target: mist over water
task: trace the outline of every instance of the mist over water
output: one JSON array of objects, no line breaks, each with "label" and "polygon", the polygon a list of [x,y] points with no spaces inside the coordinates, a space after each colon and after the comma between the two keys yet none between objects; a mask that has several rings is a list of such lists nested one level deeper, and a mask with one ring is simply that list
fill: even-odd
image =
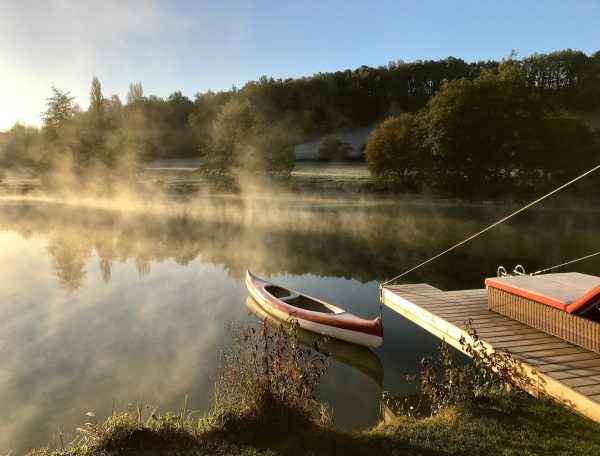
[{"label": "mist over water", "polygon": [[[255,324],[259,320],[247,311],[243,275],[246,268],[281,284],[324,299],[370,319],[378,313],[377,281],[391,277],[511,211],[509,207],[498,205],[470,205],[422,200],[399,202],[308,197],[292,201],[282,194],[278,197],[199,196],[187,202],[166,198],[154,203],[132,200],[127,204],[108,201],[4,198],[0,202],[0,291],[0,400],[4,412],[0,417],[0,453],[22,451],[54,440],[59,426],[68,434],[85,421],[85,413],[92,410],[100,417],[138,400],[167,409],[179,407],[188,394],[192,409],[208,410],[218,354],[230,342],[230,325]],[[544,208],[523,215],[458,251],[406,278],[408,282],[426,282],[443,289],[481,288],[484,277],[494,275],[498,265],[524,264],[530,271],[591,252],[600,242],[598,211],[573,207],[559,210]],[[333,406],[335,423],[344,428],[364,427],[376,422],[381,389],[398,392],[409,387],[400,378],[416,371],[418,360],[436,350],[437,340],[403,318],[385,310],[385,342],[372,359],[341,362],[332,356],[331,366],[320,387],[318,395]],[[600,273],[600,260],[578,264],[575,270],[595,274]],[[365,361],[373,368],[360,370]],[[379,361],[384,372],[376,374]]]}]

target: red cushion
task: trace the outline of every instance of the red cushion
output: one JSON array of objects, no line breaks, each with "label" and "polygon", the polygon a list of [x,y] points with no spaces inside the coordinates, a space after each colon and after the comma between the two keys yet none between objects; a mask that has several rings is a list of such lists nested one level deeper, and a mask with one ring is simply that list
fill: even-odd
[{"label": "red cushion", "polygon": [[510,276],[498,278],[489,278],[485,280],[486,287],[500,289],[516,295],[548,305],[570,313],[576,312],[591,303],[600,298],[600,277],[577,273],[557,273],[534,276]]}]

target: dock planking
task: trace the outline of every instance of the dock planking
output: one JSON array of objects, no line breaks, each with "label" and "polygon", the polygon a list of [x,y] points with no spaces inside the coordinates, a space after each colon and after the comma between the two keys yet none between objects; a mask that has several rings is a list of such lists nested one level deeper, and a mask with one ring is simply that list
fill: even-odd
[{"label": "dock planking", "polygon": [[532,381],[530,391],[533,395],[546,394],[592,420],[600,423],[600,354],[584,349],[487,309],[487,293],[485,289],[450,291],[443,291],[426,284],[385,286],[382,291],[382,300],[385,305],[459,350],[464,352],[460,339],[470,340],[467,327],[469,321],[488,350],[507,351],[520,362],[524,372]]}]

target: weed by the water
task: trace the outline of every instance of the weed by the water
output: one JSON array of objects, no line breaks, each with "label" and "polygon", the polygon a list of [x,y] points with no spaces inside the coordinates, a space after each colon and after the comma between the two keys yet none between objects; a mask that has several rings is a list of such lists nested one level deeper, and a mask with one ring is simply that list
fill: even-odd
[{"label": "weed by the water", "polygon": [[271,409],[269,415],[273,415],[279,407],[283,406],[287,414],[290,410],[307,419],[324,423],[328,422],[330,415],[327,405],[315,399],[315,389],[327,368],[327,359],[312,347],[308,347],[300,343],[297,336],[297,325],[291,323],[273,327],[263,323],[260,328],[242,328],[235,334],[232,348],[222,354],[215,386],[215,408],[210,418],[220,425],[231,418],[263,416],[265,409]]},{"label": "weed by the water", "polygon": [[421,359],[419,375],[407,379],[417,381],[418,393],[414,395],[394,397],[384,393],[383,400],[385,405],[395,413],[414,418],[437,414],[453,405],[470,402],[483,397],[507,393],[521,394],[532,381],[523,373],[520,363],[510,353],[490,350],[481,340],[470,322],[467,325],[468,338],[460,338],[462,350],[472,358],[469,362],[462,362],[447,343],[441,342],[437,356]]}]

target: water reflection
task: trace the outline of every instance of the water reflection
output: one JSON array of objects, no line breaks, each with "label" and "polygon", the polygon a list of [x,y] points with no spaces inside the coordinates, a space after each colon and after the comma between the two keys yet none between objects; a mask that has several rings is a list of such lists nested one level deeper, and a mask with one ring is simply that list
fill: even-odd
[{"label": "water reflection", "polygon": [[[349,311],[369,319],[377,314],[377,280],[391,276],[511,210],[505,207],[407,203],[389,204],[324,201],[270,204],[266,213],[264,201],[204,199],[174,210],[124,211],[57,204],[7,201],[0,203],[0,405],[0,454],[46,443],[60,425],[67,431],[81,424],[85,411],[94,410],[99,416],[109,413],[114,400],[119,408],[137,400],[176,409],[187,393],[194,409],[208,409],[218,353],[229,341],[228,325],[251,322],[244,305],[243,273],[247,267],[277,283],[342,305]],[[494,274],[498,264],[522,263],[533,269],[587,253],[600,243],[600,218],[596,211],[570,210],[539,210],[523,216],[406,279],[415,282],[427,282],[444,289],[480,287],[485,276]],[[400,393],[405,386],[397,380],[405,373],[413,373],[420,358],[433,352],[438,342],[423,330],[387,310],[384,315],[386,332],[383,348],[377,350],[377,358],[332,353],[332,363],[318,393],[334,407],[334,420],[343,427],[366,426],[376,421],[381,388]],[[580,272],[599,273],[600,258],[578,265]],[[385,369],[385,378],[377,371],[379,358]]]},{"label": "water reflection", "polygon": [[[247,266],[266,275],[311,273],[327,277],[340,277],[357,279],[364,283],[389,277],[470,233],[508,211],[507,207],[419,204],[338,206],[334,204],[272,205],[268,213],[247,203],[211,200],[176,214],[124,212],[54,204],[0,204],[0,230],[19,232],[25,238],[40,237],[48,240],[48,253],[60,284],[69,291],[81,287],[86,278],[86,268],[91,254],[95,256],[106,282],[110,280],[114,263],[133,259],[140,277],[149,274],[153,265],[170,260],[183,267],[198,258],[210,263],[223,265],[232,278],[239,279]],[[545,210],[526,214],[406,279],[413,281],[427,281],[442,288],[479,287],[484,276],[493,275],[498,264],[524,264],[533,269],[588,252],[598,241],[599,213],[571,210]],[[582,268],[590,270],[598,266],[598,262],[582,264]]]}]

